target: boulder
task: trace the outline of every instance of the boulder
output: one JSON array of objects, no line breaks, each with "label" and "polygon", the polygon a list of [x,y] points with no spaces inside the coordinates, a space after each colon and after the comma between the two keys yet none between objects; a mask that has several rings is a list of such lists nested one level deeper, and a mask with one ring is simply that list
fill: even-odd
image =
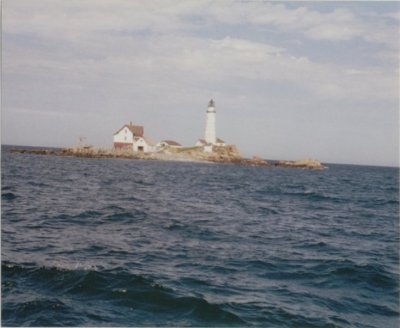
[{"label": "boulder", "polygon": [[254,156],[246,162],[248,163],[246,164],[253,166],[267,166],[269,165],[267,161],[258,156]]},{"label": "boulder", "polygon": [[326,169],[327,167],[322,165],[319,161],[311,159],[304,159],[302,160],[294,161],[290,161],[280,160],[275,162],[275,166],[281,167],[298,168],[308,169],[319,170]]}]

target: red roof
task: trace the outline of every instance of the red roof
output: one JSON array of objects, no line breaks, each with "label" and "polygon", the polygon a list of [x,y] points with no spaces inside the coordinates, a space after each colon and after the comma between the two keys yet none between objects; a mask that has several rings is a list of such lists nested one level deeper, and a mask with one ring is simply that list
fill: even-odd
[{"label": "red roof", "polygon": [[144,131],[144,130],[143,126],[138,126],[130,124],[128,125],[126,124],[115,133],[113,134],[115,135],[117,134],[126,127],[132,132],[134,137],[143,137]]}]

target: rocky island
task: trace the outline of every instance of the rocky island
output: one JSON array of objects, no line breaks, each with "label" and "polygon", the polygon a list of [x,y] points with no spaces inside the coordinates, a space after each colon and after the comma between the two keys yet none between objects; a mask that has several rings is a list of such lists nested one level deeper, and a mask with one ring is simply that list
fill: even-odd
[{"label": "rocky island", "polygon": [[242,157],[236,146],[232,145],[228,145],[222,147],[214,146],[212,152],[204,152],[202,147],[177,148],[167,147],[157,152],[148,153],[140,152],[135,152],[127,149],[123,150],[95,148],[80,148],[48,149],[11,149],[10,152],[17,153],[42,155],[65,156],[71,156],[89,158],[119,158],[124,159],[147,160],[176,161],[187,162],[210,163],[232,164],[249,166],[266,167],[274,167],[295,168],[319,170],[328,168],[316,160],[284,161],[275,161],[273,166],[265,160],[255,155],[250,159]]},{"label": "rocky island", "polygon": [[[120,158],[127,159],[150,160],[176,161],[233,164],[250,166],[265,167],[271,166],[267,161],[258,156],[254,156],[250,159],[242,157],[236,146],[231,144],[226,143],[216,135],[216,108],[214,100],[211,99],[208,104],[206,115],[206,122],[204,139],[199,139],[196,143],[194,147],[184,147],[178,142],[171,140],[164,140],[156,144],[144,135],[144,127],[140,125],[135,125],[131,122],[122,126],[113,136],[113,149],[94,148],[88,145],[83,145],[81,142],[83,138],[79,138],[78,146],[73,148],[57,149],[12,149],[11,152],[36,154],[41,155],[72,156],[90,158]],[[315,160],[301,160],[296,162],[286,161],[275,161],[274,167],[295,168],[319,170],[327,168]]]}]

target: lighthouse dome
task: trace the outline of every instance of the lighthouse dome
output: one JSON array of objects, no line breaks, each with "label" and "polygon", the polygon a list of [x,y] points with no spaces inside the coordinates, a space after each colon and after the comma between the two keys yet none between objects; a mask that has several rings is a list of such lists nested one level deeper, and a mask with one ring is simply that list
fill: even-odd
[{"label": "lighthouse dome", "polygon": [[208,104],[207,113],[216,113],[215,107],[215,103],[213,99],[211,99]]}]

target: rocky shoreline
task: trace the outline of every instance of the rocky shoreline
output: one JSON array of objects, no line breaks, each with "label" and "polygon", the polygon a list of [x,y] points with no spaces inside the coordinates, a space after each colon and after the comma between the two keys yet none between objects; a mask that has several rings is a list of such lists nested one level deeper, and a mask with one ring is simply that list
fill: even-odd
[{"label": "rocky shoreline", "polygon": [[317,170],[321,170],[329,168],[323,165],[318,161],[310,159],[304,159],[306,160],[290,161],[286,161],[280,160],[275,162],[274,165],[278,167],[293,168],[310,169]]},{"label": "rocky shoreline", "polygon": [[121,150],[94,148],[67,148],[58,150],[52,149],[12,149],[9,151],[14,153],[59,156],[70,156],[88,158],[119,158],[124,159],[147,160],[175,161],[205,163],[215,163],[262,167],[274,167],[294,168],[318,170],[322,170],[328,168],[315,160],[285,161],[277,161],[272,165],[265,160],[255,155],[250,159],[243,158],[234,145],[221,147],[214,147],[212,153],[207,153],[203,151],[201,147],[181,148],[168,148],[158,152],[152,153],[146,153],[134,152],[130,150]]}]

